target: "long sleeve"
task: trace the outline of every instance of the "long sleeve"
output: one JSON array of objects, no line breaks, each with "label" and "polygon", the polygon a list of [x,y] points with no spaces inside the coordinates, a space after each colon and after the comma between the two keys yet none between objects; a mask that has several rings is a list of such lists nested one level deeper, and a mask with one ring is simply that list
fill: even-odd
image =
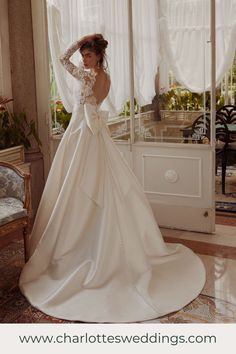
[{"label": "long sleeve", "polygon": [[78,67],[75,65],[69,60],[72,55],[78,50],[80,46],[79,41],[75,41],[72,45],[70,45],[66,52],[59,57],[60,61],[67,71],[77,79],[81,81],[83,85],[82,96],[87,97],[92,95],[93,94],[92,89],[96,79],[96,74],[94,70],[86,71],[84,67],[83,62],[80,62]]},{"label": "long sleeve", "polygon": [[60,61],[67,71],[76,78],[80,80],[81,76],[79,72],[80,69],[81,71],[81,68],[79,68],[75,65],[69,60],[72,55],[78,50],[80,46],[79,41],[75,41],[72,45],[71,44],[64,54],[62,54],[59,58]]}]

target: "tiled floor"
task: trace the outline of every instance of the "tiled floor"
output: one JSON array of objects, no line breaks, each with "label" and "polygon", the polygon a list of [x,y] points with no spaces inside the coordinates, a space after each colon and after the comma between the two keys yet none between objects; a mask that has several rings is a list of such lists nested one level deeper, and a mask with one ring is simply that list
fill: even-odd
[{"label": "tiled floor", "polygon": [[234,226],[218,225],[217,223],[216,228],[216,229],[214,234],[208,234],[186,231],[176,230],[166,229],[162,229],[162,232],[163,236],[170,236],[174,237],[178,239],[183,239],[192,240],[209,243],[214,244],[229,246],[236,247],[236,227]]},{"label": "tiled floor", "polygon": [[[194,250],[201,258],[204,263],[207,270],[207,281],[203,290],[203,294],[211,296],[227,301],[236,305],[236,227],[221,225],[216,225],[216,233],[212,235],[191,232],[163,229],[161,230],[166,241],[171,237],[172,242],[180,242],[187,243],[189,247],[194,248]],[[205,250],[202,246],[206,245]]]},{"label": "tiled floor", "polygon": [[222,194],[221,183],[221,178],[220,176],[216,176],[215,182],[216,180],[215,188],[216,194],[215,196],[217,201],[223,201],[236,203],[236,177],[234,174],[233,176],[227,177],[226,178],[226,194],[224,195]]},{"label": "tiled floor", "polygon": [[[196,299],[179,311],[151,321],[146,321],[149,323],[236,323],[236,217],[231,213],[219,213],[216,218],[217,224],[215,234],[207,234],[183,231],[181,230],[161,229],[163,235],[166,242],[183,243],[199,255],[205,265],[207,273],[207,279],[201,294]],[[71,321],[60,320],[49,316],[32,307],[20,292],[17,286],[19,275],[23,265],[23,244],[20,235],[13,235],[0,239],[0,249],[2,265],[0,261],[0,323],[67,323]],[[218,175],[216,178],[216,201],[236,202],[236,176],[226,177],[226,195],[222,195],[221,190],[221,179]],[[6,262],[10,260],[11,267],[8,267]]]},{"label": "tiled floor", "polygon": [[[213,235],[177,230],[165,229],[161,229],[163,235],[166,242],[182,243],[191,248],[198,254],[204,263],[207,271],[207,280],[203,290],[200,296],[184,308],[177,312],[148,322],[157,323],[236,323],[236,227],[221,225],[216,225],[216,231]],[[1,281],[4,286],[0,291],[4,295],[5,299],[0,307],[0,315],[1,313],[1,307],[6,312],[2,314],[2,322],[13,322],[17,323],[28,322],[52,323],[65,322],[45,315],[28,304],[17,288],[17,281],[23,260],[23,251],[18,247],[22,247],[22,242],[5,238],[4,241],[0,239],[0,252],[3,252],[6,257],[12,257],[11,263],[18,273],[9,275],[14,278],[15,286],[11,282],[11,278],[7,279],[7,270],[5,271]],[[22,313],[18,316],[16,312]],[[11,284],[10,288],[7,284]],[[2,260],[5,263],[3,256]]]}]

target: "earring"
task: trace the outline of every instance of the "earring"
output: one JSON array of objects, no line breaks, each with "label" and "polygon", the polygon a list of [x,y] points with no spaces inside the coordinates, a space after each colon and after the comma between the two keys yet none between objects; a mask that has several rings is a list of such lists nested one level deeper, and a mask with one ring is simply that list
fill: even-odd
[{"label": "earring", "polygon": [[100,63],[101,62],[97,61],[97,66],[98,70],[100,67]]}]

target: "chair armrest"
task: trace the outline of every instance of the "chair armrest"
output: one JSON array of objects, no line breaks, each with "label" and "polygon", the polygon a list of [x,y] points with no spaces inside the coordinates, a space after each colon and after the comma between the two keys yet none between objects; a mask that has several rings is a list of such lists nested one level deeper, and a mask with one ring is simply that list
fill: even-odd
[{"label": "chair armrest", "polygon": [[28,213],[30,214],[32,209],[31,204],[31,189],[30,182],[31,174],[23,171],[20,168],[13,164],[5,161],[0,161],[0,166],[2,166],[12,170],[20,177],[23,178],[24,182],[24,208],[27,209]]},{"label": "chair armrest", "polygon": [[28,173],[24,173],[23,171],[24,175],[24,181],[25,193],[24,208],[27,209],[29,214],[31,214],[32,210],[31,195],[31,190],[30,179],[31,175]]}]

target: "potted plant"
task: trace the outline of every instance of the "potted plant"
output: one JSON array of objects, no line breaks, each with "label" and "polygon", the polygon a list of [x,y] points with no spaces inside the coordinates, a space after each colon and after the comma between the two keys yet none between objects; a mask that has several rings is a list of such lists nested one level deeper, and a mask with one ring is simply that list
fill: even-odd
[{"label": "potted plant", "polygon": [[[210,110],[210,93],[208,90],[205,94],[205,108],[203,105],[204,100],[203,99],[203,93],[195,93],[183,88],[179,87],[175,87],[170,90],[166,92],[163,92],[158,95],[158,98],[160,110],[179,111],[193,111],[206,110]],[[224,98],[218,90],[216,93],[216,109],[218,109],[224,105]]]},{"label": "potted plant", "polygon": [[[127,100],[124,105],[123,110],[119,115],[120,116],[130,116],[130,100]],[[139,106],[137,102],[136,98],[134,98],[134,113],[137,114],[139,110]]]},{"label": "potted plant", "polygon": [[63,133],[67,128],[69,124],[72,114],[73,113],[68,113],[63,105],[62,101],[61,100],[57,100],[54,104],[54,102],[51,103],[51,109],[52,123],[53,131],[56,133]]},{"label": "potted plant", "polygon": [[32,135],[37,142],[40,147],[42,144],[39,138],[36,127],[35,123],[36,122],[32,120],[28,122],[26,116],[25,112],[16,113],[12,113],[8,110],[6,105],[14,99],[10,98],[0,96],[0,150],[12,147],[14,146],[23,145],[26,150],[27,150],[32,146],[29,139]]}]

